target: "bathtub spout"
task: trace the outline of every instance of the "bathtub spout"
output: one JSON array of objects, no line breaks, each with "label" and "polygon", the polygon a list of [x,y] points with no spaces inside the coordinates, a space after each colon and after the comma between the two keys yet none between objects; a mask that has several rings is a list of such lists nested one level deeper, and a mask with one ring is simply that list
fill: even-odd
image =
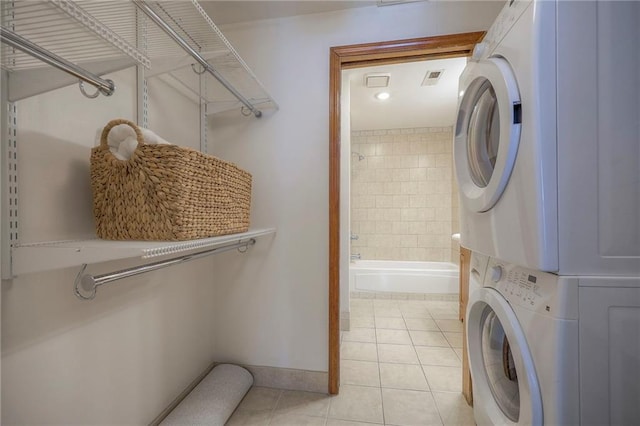
[{"label": "bathtub spout", "polygon": [[354,253],[356,254],[351,254],[350,259],[353,260],[361,260],[361,254],[359,253]]}]

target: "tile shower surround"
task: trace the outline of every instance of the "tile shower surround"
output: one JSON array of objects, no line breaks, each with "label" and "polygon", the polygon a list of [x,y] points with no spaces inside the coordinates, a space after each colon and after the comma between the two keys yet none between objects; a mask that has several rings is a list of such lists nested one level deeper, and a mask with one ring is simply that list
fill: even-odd
[{"label": "tile shower surround", "polygon": [[399,129],[366,131],[353,131],[351,135],[351,151],[365,156],[361,161],[356,154],[351,154],[351,232],[358,235],[360,239],[352,241],[351,253],[361,253],[362,259],[375,260],[450,261],[456,257],[452,251],[451,236],[458,204],[453,199],[454,186],[452,153],[453,138],[451,126],[426,128]]}]

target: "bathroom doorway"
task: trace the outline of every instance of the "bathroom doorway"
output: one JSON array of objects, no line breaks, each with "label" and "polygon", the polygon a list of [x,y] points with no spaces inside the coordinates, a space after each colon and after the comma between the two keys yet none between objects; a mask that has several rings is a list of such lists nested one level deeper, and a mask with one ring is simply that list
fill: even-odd
[{"label": "bathroom doorway", "polygon": [[[350,130],[341,125],[349,111],[348,105],[349,100],[345,98],[343,90],[346,84],[343,74],[344,70],[383,65],[469,56],[474,46],[484,36],[483,32],[469,33],[396,41],[337,47],[331,48],[330,59],[330,137],[329,204],[330,208],[329,241],[329,378],[328,391],[332,394],[337,394],[339,390],[340,352],[340,300],[348,297],[349,233],[344,231],[349,228],[341,214],[341,204],[350,203],[341,192],[341,175],[350,170],[342,160],[351,154],[351,149],[348,143],[341,146],[341,141],[350,138]],[[366,154],[356,151],[357,161]]]}]

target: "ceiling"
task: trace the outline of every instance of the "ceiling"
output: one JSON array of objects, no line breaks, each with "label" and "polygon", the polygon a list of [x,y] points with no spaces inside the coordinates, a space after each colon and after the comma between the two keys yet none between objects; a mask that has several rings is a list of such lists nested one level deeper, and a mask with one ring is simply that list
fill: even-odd
[{"label": "ceiling", "polygon": [[200,0],[200,4],[206,12],[217,25],[222,25],[259,20],[333,11],[338,10],[376,5],[376,1],[366,1],[362,0],[354,1],[273,1],[269,0],[257,1],[234,0],[230,1],[206,0]]},{"label": "ceiling", "polygon": [[[442,59],[353,69],[344,71],[350,83],[351,130],[366,130],[425,127],[442,127],[454,125],[458,94],[458,80],[468,58],[458,58]],[[364,76],[370,73],[390,73],[389,87],[385,89],[377,88],[367,88],[364,83]],[[420,86],[428,70],[444,70],[435,86]],[[374,95],[382,91],[389,91],[390,98],[383,101],[376,99]]]}]

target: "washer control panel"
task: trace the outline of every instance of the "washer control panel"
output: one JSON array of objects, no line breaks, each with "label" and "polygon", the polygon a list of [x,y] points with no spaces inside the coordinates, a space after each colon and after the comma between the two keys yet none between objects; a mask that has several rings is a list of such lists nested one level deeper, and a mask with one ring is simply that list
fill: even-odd
[{"label": "washer control panel", "polygon": [[[569,278],[560,278],[556,275],[547,272],[537,271],[505,263],[493,258],[489,260],[487,272],[484,282],[484,286],[494,288],[502,294],[512,306],[519,306],[537,312],[553,316],[570,317],[574,316],[574,308],[566,304],[575,305],[575,315],[577,316],[577,294],[577,280]],[[570,296],[575,292],[575,297]]]}]

